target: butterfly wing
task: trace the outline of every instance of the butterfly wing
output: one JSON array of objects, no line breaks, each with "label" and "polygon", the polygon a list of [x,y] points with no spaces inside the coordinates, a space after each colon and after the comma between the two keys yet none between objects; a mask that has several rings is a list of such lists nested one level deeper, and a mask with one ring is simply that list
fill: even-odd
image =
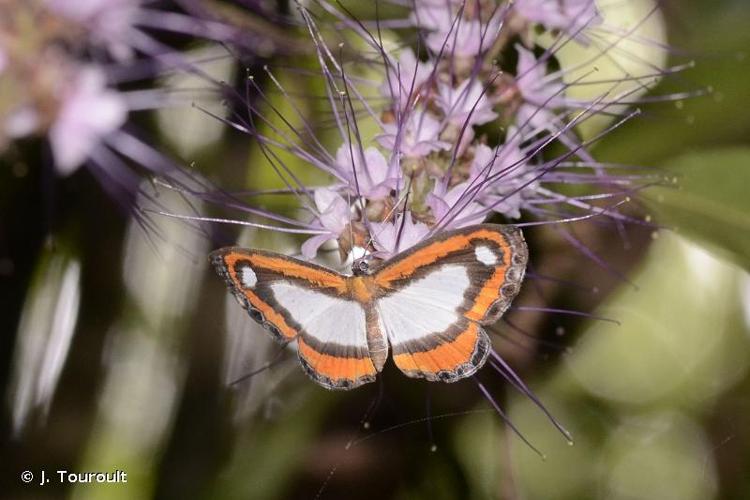
[{"label": "butterfly wing", "polygon": [[299,358],[307,374],[320,385],[330,389],[349,389],[374,380],[377,371],[368,351],[365,306],[353,298],[346,277],[323,267],[274,253],[233,247],[221,249],[212,253],[210,258],[218,273],[224,278],[232,293],[253,319],[269,330],[277,340],[284,343],[297,340]]},{"label": "butterfly wing", "polygon": [[440,234],[427,240],[386,262],[374,271],[373,278],[380,292],[376,304],[381,328],[387,335],[396,365],[409,376],[451,382],[472,375],[484,364],[491,349],[490,340],[481,326],[495,322],[507,309],[520,288],[528,256],[527,248],[520,230],[513,226],[482,224]]}]

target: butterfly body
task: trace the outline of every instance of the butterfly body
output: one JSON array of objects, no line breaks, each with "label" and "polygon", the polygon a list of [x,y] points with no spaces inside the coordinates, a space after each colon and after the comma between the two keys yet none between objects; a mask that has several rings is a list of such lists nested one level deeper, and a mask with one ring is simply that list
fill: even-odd
[{"label": "butterfly body", "polygon": [[390,350],[396,365],[407,375],[434,381],[453,382],[473,374],[484,364],[491,349],[490,341],[482,326],[493,323],[503,314],[520,288],[527,261],[527,249],[520,230],[512,226],[482,224],[438,234],[370,269],[348,276],[321,266],[270,252],[233,247],[219,249],[211,254],[211,261],[241,305],[280,342],[297,341],[300,361],[307,374],[320,385],[330,389],[349,389],[373,381],[384,366]]}]

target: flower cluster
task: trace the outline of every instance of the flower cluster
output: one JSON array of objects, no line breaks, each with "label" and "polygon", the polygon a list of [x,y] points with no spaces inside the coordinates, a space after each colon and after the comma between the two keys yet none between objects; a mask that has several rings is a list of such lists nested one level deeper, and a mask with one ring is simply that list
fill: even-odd
[{"label": "flower cluster", "polygon": [[145,142],[137,139],[128,123],[130,113],[137,110],[157,108],[169,103],[165,91],[153,86],[158,77],[167,71],[199,72],[185,52],[173,49],[161,42],[161,35],[168,32],[193,40],[218,40],[225,43],[241,42],[237,28],[201,16],[186,7],[181,12],[178,4],[165,5],[163,11],[142,0],[7,0],[0,3],[0,155],[15,141],[29,137],[45,137],[49,145],[54,166],[58,175],[67,176],[85,164],[109,192],[122,202],[121,195],[133,194],[142,178],[127,165],[130,161],[149,171],[163,173],[177,166]]},{"label": "flower cluster", "polygon": [[[494,216],[513,221],[525,213],[538,220],[557,220],[603,214],[615,219],[624,219],[611,199],[608,207],[591,201],[626,196],[638,183],[612,175],[590,155],[587,147],[596,137],[584,140],[575,127],[592,117],[623,114],[630,88],[613,95],[611,88],[586,100],[565,95],[575,83],[556,57],[556,49],[566,44],[592,45],[603,20],[593,0],[518,0],[511,2],[488,0],[415,0],[405,18],[392,25],[407,26],[418,35],[415,43],[406,46],[383,41],[380,21],[374,30],[322,1],[322,10],[359,37],[339,44],[366,45],[373,56],[351,59],[352,66],[363,64],[381,75],[377,81],[348,73],[345,56],[334,57],[329,41],[306,8],[299,9],[316,46],[322,73],[328,83],[328,98],[342,143],[334,152],[327,152],[315,142],[309,150],[297,145],[280,146],[334,178],[331,184],[312,189],[288,184],[288,192],[297,195],[312,217],[305,221],[285,221],[297,227],[289,232],[313,234],[301,247],[301,255],[312,260],[323,243],[334,242],[343,260],[360,258],[385,259],[440,230],[475,224]],[[557,184],[581,183],[600,188],[601,193],[574,197],[554,189]],[[267,147],[279,146],[278,141],[239,121],[235,126],[249,132]],[[360,121],[374,122],[377,133],[365,136]],[[549,39],[546,47],[538,42],[541,33]],[[632,87],[642,89],[645,85],[635,78]],[[250,112],[264,119],[258,110],[251,107]]]},{"label": "flower cluster", "polygon": [[0,148],[0,152],[13,140],[32,135],[47,135],[57,171],[62,175],[69,174],[83,164],[105,137],[117,130],[125,123],[128,113],[128,102],[109,82],[102,65],[97,63],[94,56],[88,56],[91,50],[100,50],[99,59],[126,61],[134,57],[131,43],[133,27],[131,23],[138,10],[138,2],[132,0],[67,2],[58,0],[40,0],[29,2],[4,2],[0,9],[4,21],[0,25],[0,89]]}]

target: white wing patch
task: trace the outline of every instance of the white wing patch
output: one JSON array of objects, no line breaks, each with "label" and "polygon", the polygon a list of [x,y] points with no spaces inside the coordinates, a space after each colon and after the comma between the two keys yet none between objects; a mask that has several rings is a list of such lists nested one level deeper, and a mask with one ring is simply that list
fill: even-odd
[{"label": "white wing patch", "polygon": [[284,308],[295,321],[301,325],[305,332],[320,342],[327,343],[331,342],[346,346],[367,347],[365,312],[361,305],[356,301],[341,299],[305,288],[285,281],[270,284],[271,289],[278,304]]},{"label": "white wing patch", "polygon": [[475,256],[478,261],[485,265],[490,266],[494,266],[497,262],[497,256],[489,247],[480,245],[480,246],[475,247]]},{"label": "white wing patch", "polygon": [[419,339],[431,334],[444,331],[461,318],[457,310],[464,300],[464,293],[471,284],[466,267],[459,265],[446,265],[419,279],[414,281],[400,290],[378,301],[377,308],[382,326],[391,344],[398,344],[406,341]]},{"label": "white wing patch", "polygon": [[253,288],[257,283],[257,275],[250,266],[243,266],[241,269],[241,274],[240,278],[242,283],[245,288]]}]

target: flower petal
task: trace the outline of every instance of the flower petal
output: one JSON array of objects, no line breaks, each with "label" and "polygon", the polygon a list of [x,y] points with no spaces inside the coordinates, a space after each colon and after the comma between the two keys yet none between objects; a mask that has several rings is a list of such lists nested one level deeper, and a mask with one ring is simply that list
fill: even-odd
[{"label": "flower petal", "polygon": [[49,138],[57,169],[63,175],[69,174],[83,163],[104,136],[117,129],[126,121],[127,109],[125,102],[117,92],[107,89],[103,75],[99,70],[92,68],[85,68],[62,97],[61,107],[55,120],[50,129]]},{"label": "flower petal", "polygon": [[414,222],[411,212],[407,212],[404,214],[400,215],[392,222],[376,223],[372,223],[373,242],[376,248],[386,256],[392,256],[407,249],[420,242],[429,233],[429,229],[426,224],[419,222]]},{"label": "flower petal", "polygon": [[328,241],[334,238],[332,234],[323,234],[319,235],[316,235],[308,239],[302,244],[301,249],[301,253],[306,259],[311,260],[315,258],[317,254],[318,248]]}]

